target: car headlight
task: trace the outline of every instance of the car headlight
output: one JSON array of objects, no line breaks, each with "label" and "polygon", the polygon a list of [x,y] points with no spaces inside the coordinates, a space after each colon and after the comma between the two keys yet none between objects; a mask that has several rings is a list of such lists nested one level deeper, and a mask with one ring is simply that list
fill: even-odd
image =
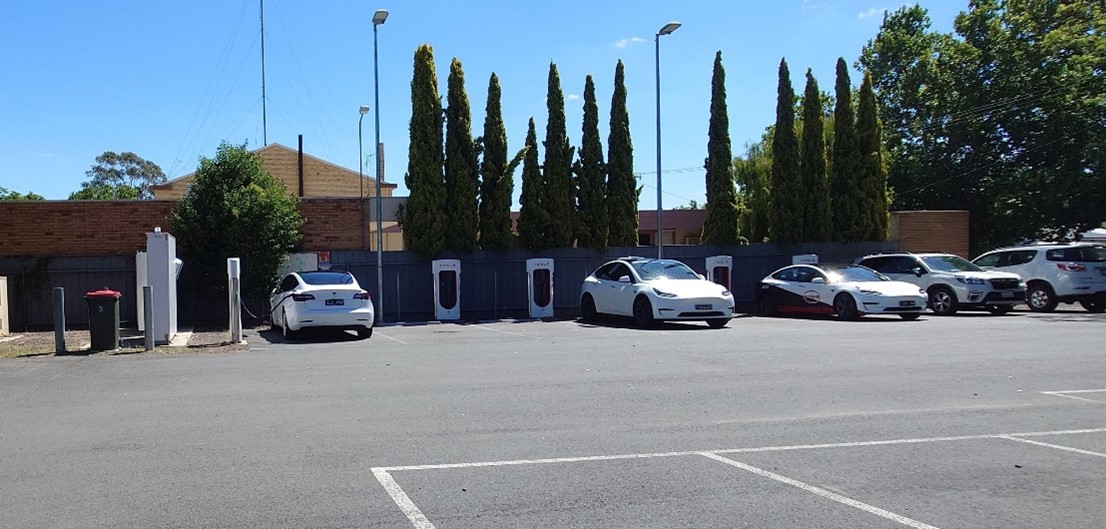
[{"label": "car headlight", "polygon": [[653,290],[655,294],[663,298],[673,298],[677,297],[676,294],[670,293],[659,289],[654,287]]},{"label": "car headlight", "polygon": [[862,294],[869,295],[878,295],[881,293],[879,292],[874,290],[862,289],[858,289],[858,292]]},{"label": "car headlight", "polygon": [[963,284],[974,285],[981,285],[985,284],[985,280],[978,278],[968,278],[956,277],[957,281]]}]

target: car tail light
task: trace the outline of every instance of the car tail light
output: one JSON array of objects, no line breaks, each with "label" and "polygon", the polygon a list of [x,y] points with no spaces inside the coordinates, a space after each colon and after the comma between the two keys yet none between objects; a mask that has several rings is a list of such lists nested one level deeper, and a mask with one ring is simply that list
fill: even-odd
[{"label": "car tail light", "polygon": [[1082,272],[1086,271],[1086,267],[1084,265],[1077,263],[1058,263],[1057,267],[1061,270],[1073,272]]},{"label": "car tail light", "polygon": [[302,302],[310,300],[314,300],[316,298],[311,294],[293,294],[292,297],[293,301]]},{"label": "car tail light", "polygon": [[353,295],[354,299],[366,300],[370,300],[371,298],[370,294],[366,291],[362,291]]}]

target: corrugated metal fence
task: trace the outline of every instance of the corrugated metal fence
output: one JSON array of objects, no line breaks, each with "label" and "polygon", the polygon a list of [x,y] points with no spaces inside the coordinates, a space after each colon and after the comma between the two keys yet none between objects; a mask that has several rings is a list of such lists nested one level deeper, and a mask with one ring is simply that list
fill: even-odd
[{"label": "corrugated metal fence", "polygon": [[[461,315],[464,320],[528,317],[526,258],[542,257],[554,259],[554,310],[557,318],[575,317],[577,309],[580,282],[599,265],[614,257],[630,255],[654,256],[656,247],[612,248],[602,254],[588,249],[559,249],[536,253],[519,250],[440,256],[461,260]],[[64,287],[67,325],[77,327],[88,325],[88,310],[83,293],[107,286],[122,293],[120,312],[124,325],[134,326],[137,315],[134,256],[20,259],[0,259],[0,275],[9,277],[9,319],[12,332],[53,326],[52,287]],[[817,253],[822,262],[851,262],[862,255],[896,250],[896,241],[852,244],[811,243],[788,246],[765,244],[722,248],[707,246],[673,246],[664,248],[665,257],[679,259],[698,272],[706,274],[705,257],[728,254],[735,259],[730,284],[740,310],[751,308],[756,283],[768,273],[791,262],[791,255]],[[412,252],[387,252],[383,254],[383,315],[386,322],[425,321],[434,319],[432,262]],[[181,256],[185,264],[178,282],[178,313],[181,326],[207,323],[224,324],[227,320],[226,300],[202,297],[187,256]],[[376,253],[369,251],[339,251],[330,253],[333,268],[351,271],[378,303]],[[260,316],[267,310],[267,300],[247,301],[248,309]]]}]

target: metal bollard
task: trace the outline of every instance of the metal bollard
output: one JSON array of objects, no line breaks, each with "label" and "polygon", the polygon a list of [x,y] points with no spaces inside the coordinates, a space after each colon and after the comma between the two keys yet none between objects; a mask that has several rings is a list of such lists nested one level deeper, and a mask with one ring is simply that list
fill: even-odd
[{"label": "metal bollard", "polygon": [[154,320],[153,309],[153,288],[148,284],[143,287],[143,306],[144,312],[143,316],[144,324],[144,342],[146,351],[153,350],[155,346],[153,324]]},{"label": "metal bollard", "polygon": [[54,318],[55,340],[55,354],[66,354],[65,333],[64,293],[64,287],[53,287],[54,297]]}]

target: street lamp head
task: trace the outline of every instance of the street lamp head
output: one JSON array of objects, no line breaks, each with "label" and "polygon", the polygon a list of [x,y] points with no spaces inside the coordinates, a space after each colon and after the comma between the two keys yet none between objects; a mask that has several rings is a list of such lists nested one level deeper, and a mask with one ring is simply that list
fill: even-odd
[{"label": "street lamp head", "polygon": [[658,35],[666,35],[670,34],[680,27],[682,25],[678,22],[672,21],[665,25],[658,31]]},{"label": "street lamp head", "polygon": [[370,107],[366,105],[361,105],[359,111],[361,115],[365,115],[366,114],[370,111]]},{"label": "street lamp head", "polygon": [[380,25],[384,24],[389,14],[387,10],[379,9],[374,14],[372,19],[373,25]]}]

